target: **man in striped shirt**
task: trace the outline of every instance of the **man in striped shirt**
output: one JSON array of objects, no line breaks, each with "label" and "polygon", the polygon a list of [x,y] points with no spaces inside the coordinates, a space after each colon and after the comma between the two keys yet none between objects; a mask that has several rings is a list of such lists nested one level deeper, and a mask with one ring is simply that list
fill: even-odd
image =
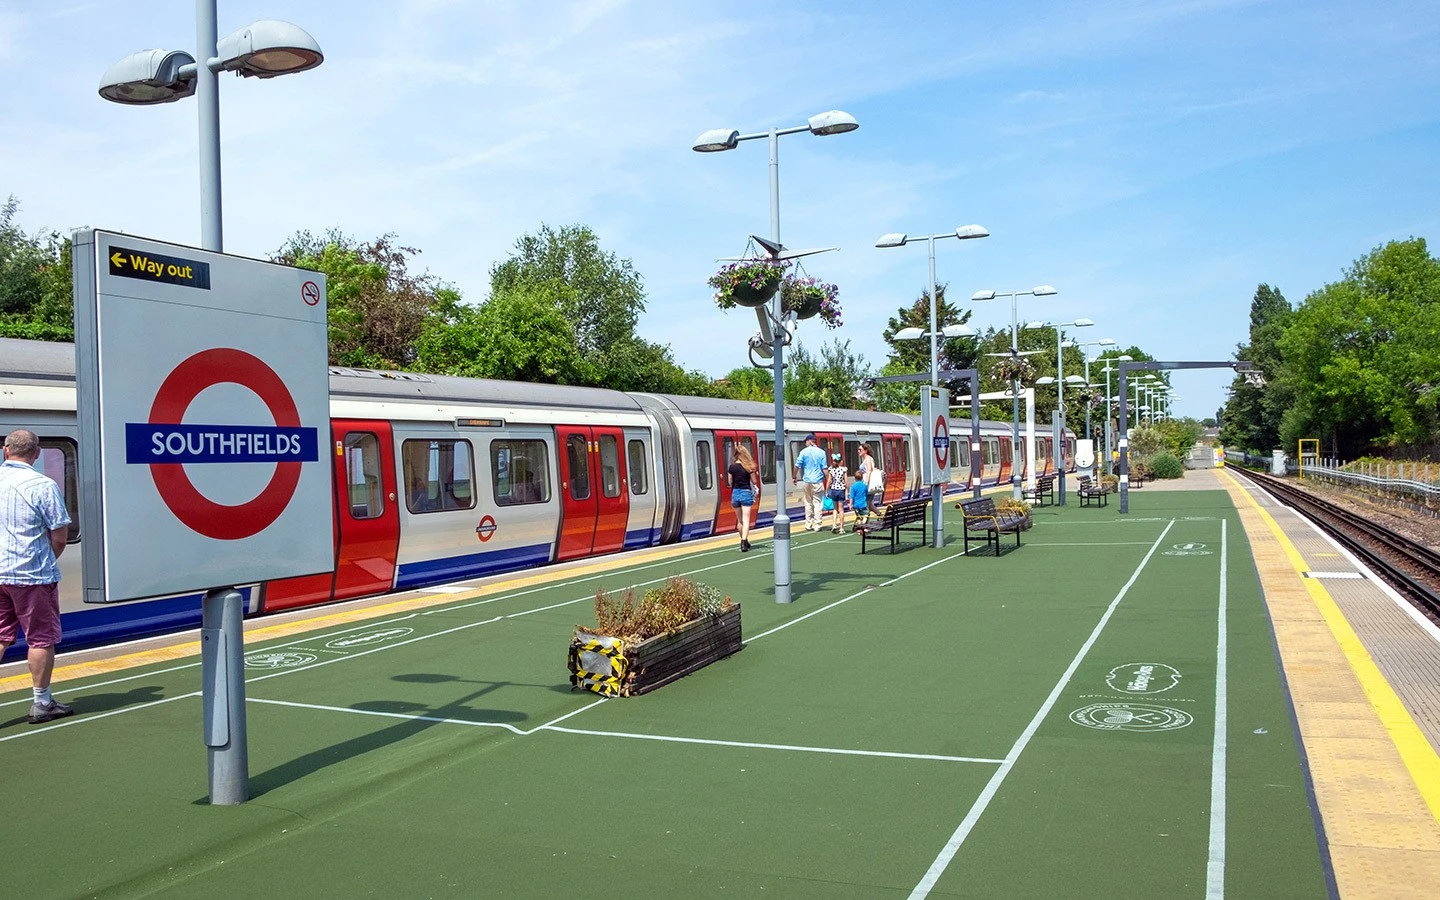
[{"label": "man in striped shirt", "polygon": [[57,559],[66,546],[71,520],[57,483],[33,468],[41,450],[35,433],[19,428],[5,437],[0,472],[0,655],[14,643],[22,627],[26,637],[34,698],[27,719],[37,724],[73,714],[74,709],[53,699],[49,688],[56,646],[61,637],[58,585],[60,575]]}]

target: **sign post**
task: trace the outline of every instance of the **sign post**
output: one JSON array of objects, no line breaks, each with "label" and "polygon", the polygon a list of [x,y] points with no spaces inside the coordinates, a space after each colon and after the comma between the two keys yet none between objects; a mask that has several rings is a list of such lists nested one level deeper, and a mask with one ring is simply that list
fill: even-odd
[{"label": "sign post", "polygon": [[949,483],[951,464],[949,419],[950,407],[948,390],[931,385],[921,389],[921,414],[924,425],[924,441],[926,449],[922,454],[922,482],[931,485],[933,547],[940,548],[944,547],[943,524],[943,487]]},{"label": "sign post", "polygon": [[73,239],[81,509],[89,536],[83,557],[85,601],[102,603],[202,591],[203,734],[208,749],[211,804],[239,804],[248,797],[248,758],[244,703],[243,598],[234,586],[333,570],[332,482],[328,466],[329,411],[324,275],[299,269],[99,230],[82,230]]}]

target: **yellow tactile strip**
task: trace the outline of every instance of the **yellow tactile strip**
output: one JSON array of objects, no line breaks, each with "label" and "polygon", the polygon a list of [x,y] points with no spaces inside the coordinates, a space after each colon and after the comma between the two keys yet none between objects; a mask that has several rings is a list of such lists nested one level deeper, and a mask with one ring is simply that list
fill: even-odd
[{"label": "yellow tactile strip", "polygon": [[1221,480],[1238,509],[1250,543],[1275,631],[1328,842],[1340,896],[1385,898],[1433,896],[1440,881],[1440,760],[1374,663],[1321,582],[1301,576],[1308,566],[1276,520],[1227,473]]},{"label": "yellow tactile strip", "polygon": [[[269,640],[355,622],[385,617],[443,604],[455,603],[559,581],[576,579],[615,570],[692,554],[736,539],[732,534],[712,538],[610,556],[579,566],[542,569],[531,575],[504,575],[464,593],[425,593],[379,605],[366,605],[274,624],[264,624],[264,620],[246,620],[245,642]],[[52,687],[69,680],[200,655],[200,641],[189,641],[66,665],[57,665],[52,677]],[[31,687],[30,675],[22,669],[18,674],[0,678],[0,694]]]}]

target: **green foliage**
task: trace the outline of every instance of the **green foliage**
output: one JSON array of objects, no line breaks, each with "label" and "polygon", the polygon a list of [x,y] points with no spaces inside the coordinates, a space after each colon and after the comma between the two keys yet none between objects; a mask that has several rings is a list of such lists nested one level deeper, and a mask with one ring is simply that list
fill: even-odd
[{"label": "green foliage", "polygon": [[592,384],[597,375],[581,351],[569,320],[536,288],[522,285],[493,297],[477,309],[450,301],[445,318],[430,321],[418,343],[417,366],[425,371],[453,375],[558,384]]},{"label": "green foliage", "polygon": [[789,404],[827,407],[843,409],[856,407],[862,381],[869,377],[868,365],[862,356],[850,352],[850,342],[837,339],[822,346],[818,359],[802,345],[796,345],[788,359],[790,367],[784,380],[785,402]]},{"label": "green foliage", "polygon": [[1152,428],[1163,437],[1167,449],[1178,457],[1184,459],[1201,435],[1203,430],[1202,426],[1194,419],[1186,418],[1184,419],[1168,419],[1155,424]]},{"label": "green foliage", "polygon": [[773,403],[773,371],[769,369],[761,369],[750,365],[734,369],[725,376],[717,386],[721,395],[731,399]]},{"label": "green foliage", "polygon": [[735,297],[737,289],[750,291],[756,294],[768,294],[772,296],[779,289],[790,264],[765,258],[739,260],[724,266],[707,280],[707,284],[715,289],[714,299],[718,307],[725,310],[732,309],[740,305]]},{"label": "green foliage", "polygon": [[647,589],[637,601],[634,588],[629,588],[619,601],[605,590],[596,591],[595,600],[596,625],[593,629],[582,626],[576,627],[597,634],[639,641],[673,630],[703,615],[715,615],[733,606],[730,598],[712,587],[675,576],[667,581],[662,587]]},{"label": "green foliage", "polygon": [[0,208],[0,336],[53,341],[73,341],[72,249],[70,240],[54,232],[27,235],[16,225],[19,201],[11,195]]},{"label": "green foliage", "polygon": [[1169,444],[1164,434],[1156,428],[1138,427],[1130,429],[1129,444],[1129,452],[1132,457],[1148,458],[1169,449]]},{"label": "green foliage", "polygon": [[[928,337],[909,340],[897,340],[894,335],[904,328],[917,327],[927,334],[931,331],[930,320],[930,292],[926,288],[912,304],[900,307],[888,321],[882,336],[890,348],[885,369],[895,368],[890,374],[904,374],[930,371],[930,341]],[[977,339],[972,337],[943,338],[938,338],[937,357],[939,369],[962,369],[975,367],[977,355]],[[961,310],[946,299],[946,286],[942,284],[936,287],[936,331],[943,330],[947,325],[967,323],[971,317],[971,310]]]},{"label": "green foliage", "polygon": [[1154,477],[1158,479],[1173,479],[1184,478],[1184,467],[1180,459],[1170,451],[1166,450],[1155,454],[1149,458],[1149,468]]}]

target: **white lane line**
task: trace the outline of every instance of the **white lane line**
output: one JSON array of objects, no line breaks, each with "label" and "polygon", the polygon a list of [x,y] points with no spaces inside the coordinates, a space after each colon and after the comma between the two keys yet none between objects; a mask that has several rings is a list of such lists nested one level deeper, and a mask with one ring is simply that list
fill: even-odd
[{"label": "white lane line", "polygon": [[549,728],[580,713],[606,703],[606,698],[601,698],[588,705],[572,711],[563,715],[525,733],[532,734],[542,729]]},{"label": "white lane line", "polygon": [[926,897],[948,866],[1030,741],[1117,608],[1157,550],[1176,520],[1171,519],[1140,563],[1130,578],[1116,596],[1058,681],[1043,704],[1009,752],[1001,766],[991,778],[954,833],[910,895],[912,899]]},{"label": "white lane line", "polygon": [[61,728],[95,721],[117,715],[156,706],[177,700],[202,696],[200,691],[196,691],[184,694],[92,715],[88,715],[80,718],[68,718],[56,721],[43,727],[6,736],[0,738],[0,742],[8,741],[44,733],[48,733]]},{"label": "white lane line", "polygon": [[1227,631],[1228,585],[1228,521],[1221,519],[1222,531],[1220,557],[1220,576],[1215,701],[1216,708],[1212,756],[1211,800],[1206,895],[1209,900],[1218,900],[1224,896],[1226,840],[1226,791],[1228,635]]},{"label": "white lane line", "polygon": [[1110,542],[1037,542],[1032,540],[1027,546],[1033,547],[1046,546],[1079,546],[1090,547],[1113,546],[1141,546],[1148,545],[1148,542],[1140,541]]},{"label": "white lane line", "polygon": [[1005,761],[999,759],[883,751],[862,750],[795,745],[748,742],[617,732],[548,726],[542,726],[539,730],[543,730],[580,735],[731,747],[842,755],[989,764],[1000,764]]}]

